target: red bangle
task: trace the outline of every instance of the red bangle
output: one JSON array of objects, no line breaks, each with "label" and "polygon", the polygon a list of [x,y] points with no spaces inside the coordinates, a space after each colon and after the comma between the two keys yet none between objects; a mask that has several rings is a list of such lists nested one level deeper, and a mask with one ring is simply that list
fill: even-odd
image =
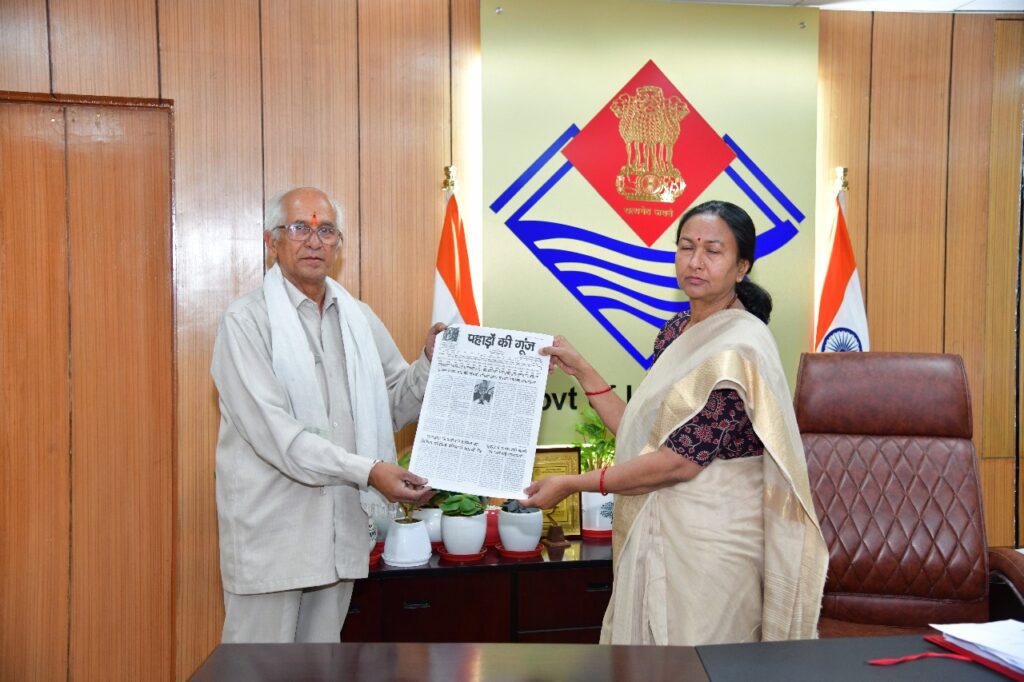
[{"label": "red bangle", "polygon": [[607,469],[607,467],[602,467],[599,478],[599,491],[602,496],[607,496],[608,492],[604,489],[604,480]]},{"label": "red bangle", "polygon": [[608,385],[606,388],[596,391],[585,391],[585,395],[589,397],[603,394],[612,391],[612,386]]}]

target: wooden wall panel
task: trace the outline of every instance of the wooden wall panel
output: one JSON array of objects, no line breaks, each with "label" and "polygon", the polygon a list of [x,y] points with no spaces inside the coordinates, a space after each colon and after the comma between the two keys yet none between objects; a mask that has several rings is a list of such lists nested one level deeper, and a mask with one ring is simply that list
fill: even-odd
[{"label": "wooden wall panel", "polygon": [[[443,167],[450,156],[449,32],[448,0],[434,0],[411,3],[398,0],[362,1],[359,6],[360,119],[361,297],[372,307],[391,332],[402,353],[411,360],[421,351],[431,312],[435,254],[444,212]],[[399,438],[399,448],[412,441],[408,429]]]},{"label": "wooden wall panel", "polygon": [[84,107],[68,107],[68,216],[71,258],[70,275],[72,422],[72,530],[70,680],[169,680],[174,650],[172,561],[173,457],[173,373],[170,220],[171,197],[170,116],[167,110]]},{"label": "wooden wall panel", "polygon": [[356,4],[324,0],[262,0],[264,180],[265,197],[269,198],[276,192],[299,186],[317,186],[338,200],[345,213],[346,231],[340,269],[333,274],[355,296],[359,297],[359,127],[357,55]]},{"label": "wooden wall panel", "polygon": [[981,480],[983,501],[985,512],[986,530],[989,546],[1015,546],[1013,509],[1014,505],[1014,460],[1011,456],[1003,458],[987,458],[979,460],[979,471]]},{"label": "wooden wall panel", "polygon": [[442,186],[444,161],[450,158],[448,1],[438,0],[410,3],[399,0],[362,1],[359,6],[360,126],[362,261],[362,295],[388,327],[406,358],[412,358],[420,351],[429,322],[435,259],[423,255],[435,253],[444,211]]},{"label": "wooden wall panel", "polygon": [[848,168],[849,189],[847,193],[846,219],[862,284],[866,294],[867,272],[866,251],[867,235],[868,159],[868,131],[870,110],[872,13],[827,11],[819,14],[818,111],[817,205],[818,238],[827,240],[834,214],[834,168],[841,165]]},{"label": "wooden wall panel", "polygon": [[480,13],[479,0],[452,0],[451,5],[451,65],[452,95],[451,158],[458,171],[457,198],[466,233],[467,245],[470,257],[470,267],[478,308],[483,316],[482,293],[483,190],[482,125],[482,80]]},{"label": "wooden wall panel", "polygon": [[996,25],[993,75],[989,157],[987,292],[985,299],[986,320],[984,338],[985,347],[984,400],[984,434],[982,451],[984,456],[1006,457],[1015,455],[1014,424],[1016,415],[1014,363],[1016,352],[1016,292],[1020,256],[1015,247],[1019,242],[1020,218],[1021,154],[1024,94],[1024,21],[998,21]]},{"label": "wooden wall panel", "polygon": [[32,92],[50,92],[49,54],[46,11],[46,0],[4,0],[0,5],[0,90]]},{"label": "wooden wall panel", "polygon": [[972,397],[974,440],[978,453],[984,457],[983,437],[985,345],[983,341],[985,325],[985,306],[978,303],[985,300],[987,287],[987,229],[988,206],[990,121],[991,117],[994,20],[986,15],[959,15],[954,17],[949,132],[949,174],[946,219],[945,338],[943,351],[963,356]]},{"label": "wooden wall panel", "polygon": [[872,83],[868,212],[870,236],[868,241],[866,302],[872,346],[875,351],[941,352],[943,347],[943,298],[947,136],[952,15],[875,13],[872,44],[873,79]]},{"label": "wooden wall panel", "polygon": [[153,0],[49,0],[53,73],[53,91],[60,93],[145,98],[159,97],[157,57],[156,4]]},{"label": "wooden wall panel", "polygon": [[0,435],[0,680],[54,680],[66,677],[68,632],[69,504],[69,431],[67,234],[65,214],[64,118],[61,108],[55,105],[2,103],[0,111],[0,261]]},{"label": "wooden wall panel", "polygon": [[223,618],[223,597],[220,584],[214,477],[215,446],[219,419],[216,393],[209,372],[210,357],[220,315],[232,300],[260,285],[263,270],[259,4],[254,0],[160,0],[162,82],[165,97],[175,100],[175,333],[177,368],[177,411],[178,429],[176,563],[177,679],[186,679],[220,641]]}]

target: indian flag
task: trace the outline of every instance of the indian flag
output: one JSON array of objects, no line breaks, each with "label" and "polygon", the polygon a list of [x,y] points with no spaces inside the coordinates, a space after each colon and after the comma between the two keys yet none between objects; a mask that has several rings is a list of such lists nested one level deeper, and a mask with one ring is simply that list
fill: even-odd
[{"label": "indian flag", "polygon": [[450,326],[459,324],[480,325],[473,289],[463,223],[460,217],[457,201],[453,191],[448,201],[437,254],[432,316],[432,322],[444,322]]},{"label": "indian flag", "polygon": [[815,350],[822,352],[835,352],[866,351],[870,350],[867,320],[855,259],[845,220],[845,191],[839,190],[836,196],[835,204],[836,208],[832,248],[818,309],[818,320],[815,338]]}]

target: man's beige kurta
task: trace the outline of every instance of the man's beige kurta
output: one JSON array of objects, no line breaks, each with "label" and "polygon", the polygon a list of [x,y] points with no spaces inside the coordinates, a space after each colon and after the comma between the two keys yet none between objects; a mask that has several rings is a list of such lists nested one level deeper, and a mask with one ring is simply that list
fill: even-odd
[{"label": "man's beige kurta", "polygon": [[[330,425],[329,433],[315,433],[295,419],[285,388],[273,373],[271,328],[262,288],[234,301],[224,314],[215,344],[211,371],[219,393],[221,418],[216,457],[216,484],[223,588],[236,594],[254,594],[315,586],[368,575],[368,518],[360,504],[359,489],[365,488],[372,462],[384,453],[356,453],[351,401],[359,397],[350,395],[336,299],[327,298],[322,318],[315,303],[285,280],[288,298],[296,307],[316,363],[316,370]],[[380,357],[389,397],[393,426],[397,429],[418,418],[430,364],[423,354],[411,365],[407,364],[383,324],[366,305],[361,303]]]}]

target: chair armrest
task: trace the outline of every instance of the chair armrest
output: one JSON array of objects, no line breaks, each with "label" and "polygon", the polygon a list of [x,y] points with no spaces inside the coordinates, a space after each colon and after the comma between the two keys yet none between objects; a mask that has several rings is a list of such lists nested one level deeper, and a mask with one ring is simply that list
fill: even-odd
[{"label": "chair armrest", "polygon": [[988,554],[990,573],[990,614],[993,619],[1014,618],[1020,619],[1024,614],[1024,554],[1008,547],[989,548]]},{"label": "chair armrest", "polygon": [[1019,593],[1024,594],[1024,554],[1014,549],[1006,547],[989,548],[989,558],[990,572],[1000,573]]}]

